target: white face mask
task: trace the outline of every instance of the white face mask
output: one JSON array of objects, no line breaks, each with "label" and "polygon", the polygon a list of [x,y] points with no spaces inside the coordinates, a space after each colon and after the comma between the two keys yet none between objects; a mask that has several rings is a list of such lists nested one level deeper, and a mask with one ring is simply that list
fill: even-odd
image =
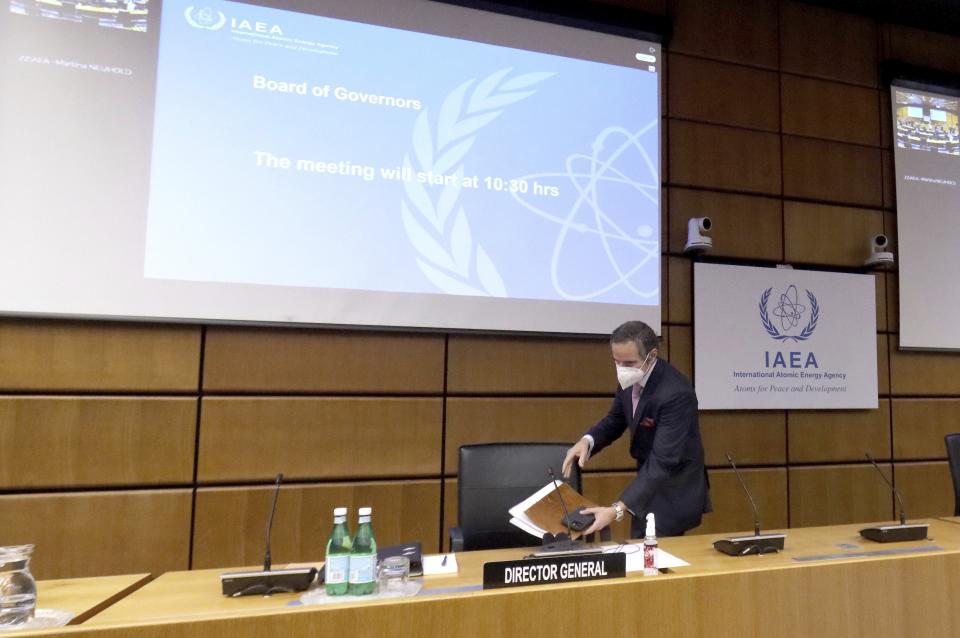
[{"label": "white face mask", "polygon": [[617,365],[616,369],[618,380],[622,389],[626,389],[636,384],[641,380],[648,370],[643,368],[649,358],[649,353],[641,365],[642,366],[637,368]]}]

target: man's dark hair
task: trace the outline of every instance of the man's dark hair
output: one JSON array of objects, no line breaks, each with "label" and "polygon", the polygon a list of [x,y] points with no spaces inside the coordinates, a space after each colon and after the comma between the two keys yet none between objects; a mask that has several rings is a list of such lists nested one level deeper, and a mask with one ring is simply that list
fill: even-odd
[{"label": "man's dark hair", "polygon": [[612,344],[619,343],[634,342],[641,357],[646,357],[652,349],[659,347],[660,342],[659,338],[651,328],[643,322],[639,321],[629,321],[615,328],[612,334],[610,340]]}]

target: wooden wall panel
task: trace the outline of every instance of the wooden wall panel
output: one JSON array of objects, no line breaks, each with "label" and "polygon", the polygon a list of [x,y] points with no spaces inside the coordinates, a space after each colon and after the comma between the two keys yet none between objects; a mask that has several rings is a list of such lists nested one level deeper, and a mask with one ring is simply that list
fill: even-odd
[{"label": "wooden wall panel", "polygon": [[670,213],[669,219],[670,233],[669,253],[677,255],[682,254],[687,237],[687,227],[690,218],[708,216],[714,225],[710,235],[714,241],[713,256],[758,260],[781,261],[783,257],[783,229],[780,200],[772,198],[730,194],[672,187],[669,191]]},{"label": "wooden wall panel", "polygon": [[885,25],[884,57],[909,63],[913,65],[956,73],[960,73],[960,37],[898,25]]},{"label": "wooden wall panel", "polygon": [[784,74],[781,81],[783,112],[783,133],[875,146],[880,144],[878,90],[792,75]]},{"label": "wooden wall panel", "polygon": [[780,124],[778,87],[779,81],[777,73],[753,68],[701,59],[673,53],[669,57],[669,76],[667,84],[669,95],[669,117],[777,132]]},{"label": "wooden wall panel", "polygon": [[880,149],[791,136],[783,136],[783,193],[787,197],[878,207],[882,204]]},{"label": "wooden wall panel", "polygon": [[442,335],[407,333],[400,334],[311,330],[210,327],[207,331],[204,364],[204,390],[211,392],[299,392],[306,393],[341,392],[378,393],[406,392],[440,393],[443,387],[443,357],[444,339]]},{"label": "wooden wall panel", "polygon": [[[275,565],[291,562],[321,561],[332,524],[332,513],[335,506],[349,507],[348,522],[352,531],[356,528],[357,508],[365,506],[373,507],[372,523],[378,544],[385,546],[415,540],[421,540],[425,553],[438,551],[440,507],[440,480],[289,485],[282,488],[272,534],[272,555]],[[203,488],[197,491],[193,568],[227,567],[262,564],[264,547],[264,530],[272,500],[273,487],[246,487]]]},{"label": "wooden wall panel", "polygon": [[158,572],[188,569],[191,498],[190,490],[175,490],[158,490],[8,495],[0,496],[0,545],[32,543],[36,545],[31,570],[38,579],[68,578],[144,572]]},{"label": "wooden wall panel", "polygon": [[670,120],[669,125],[669,179],[671,184],[777,195],[781,193],[780,152],[780,136],[769,133],[675,120]]},{"label": "wooden wall panel", "polygon": [[[711,497],[713,506],[713,513],[705,515],[703,523],[690,533],[699,534],[726,532],[753,532],[754,518],[752,508],[732,470],[710,470]],[[772,468],[770,469],[742,469],[741,474],[757,504],[762,530],[773,530],[786,528],[788,523],[787,514],[787,472],[785,468]]]},{"label": "wooden wall panel", "polygon": [[874,410],[831,410],[789,411],[787,416],[789,436],[789,459],[791,463],[806,463],[848,461],[863,461],[867,451],[876,459],[891,459],[890,430],[890,399],[880,400],[879,408]]},{"label": "wooden wall panel", "polygon": [[197,400],[192,398],[60,397],[9,397],[0,397],[0,489],[70,487],[177,483],[191,483],[193,475]]},{"label": "wooden wall panel", "polygon": [[[870,464],[860,465],[851,465],[800,467],[789,467],[790,523],[791,527],[799,527],[890,520],[893,512],[892,497],[889,489]],[[891,470],[890,463],[880,464],[889,479]]]},{"label": "wooden wall panel", "polygon": [[894,458],[898,460],[919,459],[946,459],[946,451],[944,439],[946,434],[960,432],[960,399],[894,399],[892,408],[893,448]]},{"label": "wooden wall panel", "polygon": [[670,257],[664,254],[667,238],[666,218],[663,214],[661,217],[661,231],[662,236],[661,243],[660,272],[660,314],[661,326],[670,322],[669,315],[670,280],[669,267],[669,263]]},{"label": "wooden wall panel", "polygon": [[786,417],[784,411],[765,410],[761,411],[711,411],[700,411],[699,421],[708,466],[724,468],[729,467],[726,455],[730,455],[738,465],[782,465],[786,463]]},{"label": "wooden wall panel", "polygon": [[899,332],[899,281],[897,273],[887,274],[886,280],[887,294],[887,302],[888,330],[891,332]]},{"label": "wooden wall panel", "polygon": [[609,348],[609,337],[603,336],[586,339],[554,339],[534,337],[512,337],[451,335],[449,340],[448,361],[448,393],[548,393],[612,393],[616,385],[615,371]]},{"label": "wooden wall panel", "polygon": [[782,70],[800,74],[821,77],[873,87],[878,85],[877,46],[878,32],[874,21],[870,18],[853,15],[794,1],[781,2],[780,37]]},{"label": "wooden wall panel", "polygon": [[876,210],[814,204],[786,201],[784,207],[785,262],[799,264],[805,263],[853,267],[861,267],[868,255],[869,243],[872,237],[883,231],[883,219],[880,211]]},{"label": "wooden wall panel", "polygon": [[0,324],[0,390],[25,391],[172,392],[195,392],[198,388],[200,328],[192,326],[166,326],[142,324],[66,321],[2,320]]},{"label": "wooden wall panel", "polygon": [[[458,473],[459,449],[461,445],[496,442],[535,442],[546,441],[573,444],[610,410],[613,391],[611,387],[610,397],[600,398],[449,398],[447,404],[445,451],[445,475]],[[619,441],[588,461],[586,470],[632,469],[636,463],[629,454],[628,432]]]},{"label": "wooden wall panel", "polygon": [[903,499],[908,519],[948,516],[954,516],[954,493],[949,468],[946,462],[934,463],[899,463],[895,465],[895,484]]},{"label": "wooden wall panel", "polygon": [[450,551],[449,533],[449,529],[458,525],[458,506],[457,483],[457,479],[444,479],[443,484],[444,488],[442,506],[442,551]]},{"label": "wooden wall panel", "polygon": [[888,150],[883,150],[881,154],[882,183],[882,204],[885,209],[896,209],[896,183],[895,168],[893,152]]},{"label": "wooden wall panel", "polygon": [[887,332],[889,328],[887,317],[887,273],[879,272],[875,274],[876,288],[875,292],[877,305],[876,319],[877,329],[878,332]]},{"label": "wooden wall panel", "polygon": [[692,276],[692,263],[690,259],[679,257],[669,257],[669,264],[668,301],[670,321],[674,324],[692,324],[693,311],[692,306],[692,289],[693,285]]},{"label": "wooden wall panel", "polygon": [[880,397],[892,395],[890,384],[891,372],[891,367],[889,354],[890,342],[891,337],[888,335],[877,335],[878,379],[878,392]]},{"label": "wooden wall panel", "polygon": [[673,30],[670,42],[670,50],[749,65],[776,69],[778,64],[777,3],[760,0],[740,0],[730,1],[708,0],[671,0],[670,9],[673,19]]},{"label": "wooden wall panel", "polygon": [[197,480],[204,482],[240,481],[270,479],[281,471],[289,479],[313,479],[439,475],[441,456],[442,404],[441,398],[207,398],[203,400]]},{"label": "wooden wall panel", "polygon": [[960,396],[960,357],[953,353],[941,352],[908,351],[899,349],[899,336],[890,334],[891,393],[896,396]]},{"label": "wooden wall panel", "polygon": [[689,326],[669,326],[669,332],[670,350],[668,358],[669,362],[681,372],[692,383],[694,378],[693,365],[693,329]]},{"label": "wooden wall panel", "polygon": [[888,90],[880,90],[878,96],[880,115],[879,119],[881,146],[884,149],[892,149],[893,127],[893,123],[891,111],[892,107],[891,102],[891,96]]}]

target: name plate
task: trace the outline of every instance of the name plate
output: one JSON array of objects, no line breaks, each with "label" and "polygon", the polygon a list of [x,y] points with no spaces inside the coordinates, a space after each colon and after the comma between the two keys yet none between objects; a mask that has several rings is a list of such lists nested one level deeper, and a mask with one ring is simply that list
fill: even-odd
[{"label": "name plate", "polygon": [[483,589],[489,589],[616,578],[625,576],[626,554],[618,552],[524,559],[511,561],[489,562],[484,564]]}]

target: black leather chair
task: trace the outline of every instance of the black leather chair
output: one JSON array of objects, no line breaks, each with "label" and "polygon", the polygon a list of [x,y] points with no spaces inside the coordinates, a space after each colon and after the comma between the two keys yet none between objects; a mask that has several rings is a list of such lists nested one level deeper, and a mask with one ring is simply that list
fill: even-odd
[{"label": "black leather chair", "polygon": [[[450,529],[451,551],[460,551],[531,546],[539,543],[534,537],[511,524],[508,510],[547,484],[551,480],[546,468],[551,467],[557,479],[562,479],[561,466],[569,445],[564,443],[494,443],[461,446],[459,454],[458,501],[458,527]],[[577,491],[581,491],[580,467],[575,464],[570,479],[563,479]]]},{"label": "black leather chair", "polygon": [[945,435],[945,442],[948,458],[948,462],[952,479],[955,498],[955,505],[954,516],[960,516],[960,433],[953,433]]}]

